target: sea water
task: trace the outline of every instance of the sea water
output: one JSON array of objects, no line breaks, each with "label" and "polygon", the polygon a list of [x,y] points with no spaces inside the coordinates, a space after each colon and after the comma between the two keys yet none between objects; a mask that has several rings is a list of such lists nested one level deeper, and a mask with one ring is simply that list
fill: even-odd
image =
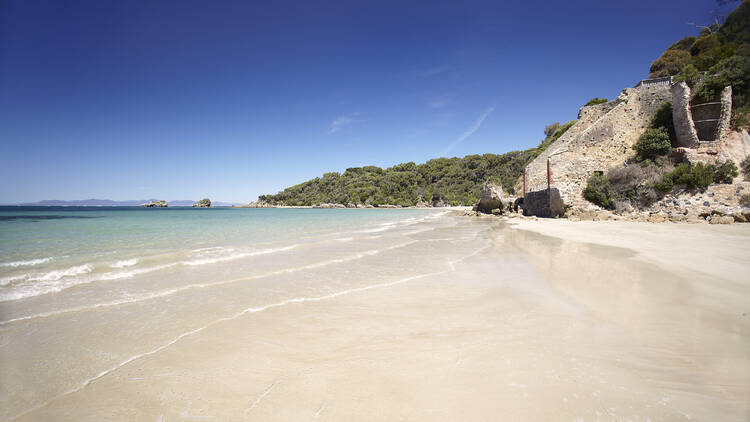
[{"label": "sea water", "polygon": [[78,285],[129,278],[178,266],[187,267],[224,263],[244,258],[287,250],[301,244],[323,239],[383,231],[393,225],[408,224],[436,213],[431,210],[325,209],[264,209],[222,208],[200,209],[184,207],[171,208],[109,207],[0,207],[0,302],[8,301],[55,293]]},{"label": "sea water", "polygon": [[174,345],[248,316],[305,303],[318,303],[378,289],[389,288],[454,270],[454,263],[485,248],[486,242],[477,239],[488,227],[448,216],[449,211],[437,209],[300,209],[188,208],[2,207],[0,215],[0,421],[26,415],[33,421],[37,411],[48,411],[53,404],[109,376],[120,377],[120,369],[170,350]]}]

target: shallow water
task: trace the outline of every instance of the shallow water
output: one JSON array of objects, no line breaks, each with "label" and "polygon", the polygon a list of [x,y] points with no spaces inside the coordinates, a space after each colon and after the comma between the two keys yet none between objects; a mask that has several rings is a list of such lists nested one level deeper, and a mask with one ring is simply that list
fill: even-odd
[{"label": "shallow water", "polygon": [[393,224],[411,224],[436,213],[431,210],[374,210],[248,209],[216,208],[211,209],[118,207],[0,207],[0,302],[33,297],[58,292],[77,285],[132,278],[137,275],[178,267],[206,265],[279,252],[325,239],[333,239],[388,230]]}]

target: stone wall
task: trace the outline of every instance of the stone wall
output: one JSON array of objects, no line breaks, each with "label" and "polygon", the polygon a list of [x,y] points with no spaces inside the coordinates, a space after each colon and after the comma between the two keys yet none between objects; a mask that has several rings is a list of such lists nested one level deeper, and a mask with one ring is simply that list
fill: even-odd
[{"label": "stone wall", "polygon": [[726,86],[721,94],[721,110],[715,138],[716,141],[721,141],[728,135],[731,130],[732,99],[732,86]]},{"label": "stone wall", "polygon": [[633,154],[632,147],[648,126],[655,111],[663,102],[672,100],[669,86],[665,84],[652,84],[625,89],[617,99],[609,103],[582,108],[579,113],[579,121],[544,152],[526,167],[529,191],[539,191],[547,189],[547,159],[550,158],[552,171],[552,186],[558,189],[560,197],[568,205],[589,206],[581,196],[587,180],[595,171],[605,172],[611,168],[622,165]]},{"label": "stone wall", "polygon": [[679,82],[671,86],[673,117],[675,130],[678,146],[682,147],[693,148],[698,145],[699,140],[695,126],[693,122],[692,115],[690,108],[691,91],[688,85],[684,82]]},{"label": "stone wall", "polygon": [[562,216],[565,212],[565,205],[561,198],[559,190],[554,188],[539,191],[527,192],[524,197],[522,206],[524,215],[531,216],[531,215],[550,218]]}]

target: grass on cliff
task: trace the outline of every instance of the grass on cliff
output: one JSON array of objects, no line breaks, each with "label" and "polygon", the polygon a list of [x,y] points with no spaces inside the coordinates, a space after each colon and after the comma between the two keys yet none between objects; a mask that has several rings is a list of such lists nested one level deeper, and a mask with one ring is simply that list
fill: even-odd
[{"label": "grass on cliff", "polygon": [[510,194],[514,193],[514,186],[523,173],[524,167],[564,134],[576,121],[572,121],[562,125],[556,123],[545,128],[545,138],[536,148],[499,154],[468,155],[462,158],[437,158],[422,164],[404,163],[385,169],[373,166],[347,168],[343,173],[331,172],[288,188],[274,195],[261,195],[258,199],[275,205],[306,206],[324,203],[358,204],[378,206],[388,204],[404,206],[412,206],[422,203],[437,205],[474,205],[479,199],[483,183],[488,179],[501,183]]}]

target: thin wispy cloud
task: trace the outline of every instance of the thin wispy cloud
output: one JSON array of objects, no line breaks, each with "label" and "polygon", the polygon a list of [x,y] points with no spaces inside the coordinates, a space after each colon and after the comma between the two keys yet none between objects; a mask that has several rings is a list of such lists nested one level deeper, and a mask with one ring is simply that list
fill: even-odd
[{"label": "thin wispy cloud", "polygon": [[331,123],[329,127],[328,134],[332,134],[339,131],[343,127],[355,123],[364,122],[367,120],[360,117],[361,113],[357,112],[353,112],[338,117]]},{"label": "thin wispy cloud", "polygon": [[477,119],[472,126],[459,137],[448,146],[443,151],[439,156],[445,156],[452,150],[462,142],[469,137],[478,130],[484,121],[494,109],[496,107],[492,106],[485,110]]},{"label": "thin wispy cloud", "polygon": [[418,76],[427,77],[433,76],[447,72],[450,68],[450,67],[446,65],[442,65],[440,66],[436,66],[431,68],[419,70],[420,71],[415,72]]},{"label": "thin wispy cloud", "polygon": [[434,109],[437,109],[442,108],[450,104],[451,100],[445,97],[443,97],[431,101],[429,102],[429,106]]}]

